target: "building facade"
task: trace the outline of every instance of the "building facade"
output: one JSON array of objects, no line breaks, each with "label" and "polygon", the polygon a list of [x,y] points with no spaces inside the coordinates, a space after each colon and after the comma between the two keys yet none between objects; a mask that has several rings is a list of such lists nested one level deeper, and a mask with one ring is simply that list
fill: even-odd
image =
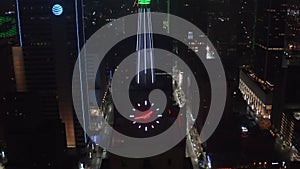
[{"label": "building facade", "polygon": [[67,147],[76,147],[76,141],[82,142],[83,134],[81,131],[75,135],[74,124],[74,114],[71,91],[73,66],[77,58],[78,52],[82,43],[80,33],[81,32],[80,11],[81,1],[46,1],[34,0],[30,1],[18,0],[16,6],[18,10],[20,22],[21,43],[23,48],[25,71],[27,88],[29,92],[36,92],[41,96],[43,108],[41,113],[45,119],[51,119],[59,117],[65,125],[67,142]]}]

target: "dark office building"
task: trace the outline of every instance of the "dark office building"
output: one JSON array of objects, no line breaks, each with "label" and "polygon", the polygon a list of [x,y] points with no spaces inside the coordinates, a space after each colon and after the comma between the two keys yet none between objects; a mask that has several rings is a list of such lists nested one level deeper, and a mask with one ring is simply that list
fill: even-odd
[{"label": "dark office building", "polygon": [[14,45],[15,47],[18,43],[17,32],[17,19],[13,1],[9,2],[5,2],[7,3],[0,2],[1,9],[0,10],[0,56],[1,60],[0,65],[0,80],[2,84],[2,86],[0,90],[0,97],[5,95],[7,92],[11,92],[15,91],[16,86],[15,85],[14,69],[13,58],[17,58],[12,56],[16,54],[16,52],[12,50]]},{"label": "dark office building", "polygon": [[246,38],[251,36],[251,30],[248,29],[247,22],[251,22],[251,18],[244,19],[242,16],[250,14],[251,8],[248,3],[246,4],[242,3],[238,0],[212,0],[208,2],[208,16],[207,35],[212,42],[218,52],[223,64],[226,74],[227,80],[234,83],[237,87],[238,69],[240,65],[248,62],[249,58],[251,58],[251,54],[249,42],[250,41]]},{"label": "dark office building", "polygon": [[186,168],[184,154],[185,154],[185,150],[183,147],[177,146],[166,152],[160,155],[148,158],[142,159],[126,158],[113,155],[112,156],[110,163],[110,167],[113,169],[156,169],[160,168],[169,169],[181,169]]},{"label": "dark office building", "polygon": [[67,142],[67,147],[76,147],[76,142],[82,144],[83,140],[83,132],[78,129],[76,135],[74,129],[74,112],[72,103],[71,82],[72,78],[73,66],[77,58],[78,51],[81,44],[81,39],[78,37],[81,31],[79,22],[81,14],[80,13],[80,1],[61,1],[57,0],[53,1],[30,0],[32,1],[19,0],[19,10],[21,27],[20,28],[22,37],[25,71],[28,91],[36,93],[40,96],[42,107],[41,113],[45,119],[55,119],[59,117],[65,125]]},{"label": "dark office building", "polygon": [[4,39],[1,39],[0,42],[0,56],[2,60],[1,59],[0,66],[0,80],[2,84],[2,86],[0,90],[0,97],[4,96],[7,92],[11,92],[14,91],[14,82],[13,69],[11,55],[11,44],[9,44],[8,40]]},{"label": "dark office building", "polygon": [[59,115],[51,120],[42,118],[41,116],[42,108],[41,100],[39,96],[36,92],[27,93],[23,56],[21,47],[16,45],[12,39],[8,38],[9,39],[1,39],[0,52],[1,60],[0,65],[1,81],[2,83],[0,95],[0,125],[1,129],[0,134],[0,140],[5,146],[3,153],[5,153],[6,164],[10,167],[51,168],[59,168],[63,161],[65,147],[66,143],[65,134],[65,128],[59,117]]},{"label": "dark office building", "polygon": [[48,168],[61,168],[65,156],[66,142],[64,125],[58,117],[56,119],[46,120],[42,118],[41,114],[42,106],[40,97],[36,94],[23,92],[16,92],[12,93],[7,93],[2,99],[0,104],[1,108],[0,116],[1,118],[0,122],[4,130],[3,135],[3,140],[6,144],[6,154],[8,161],[8,167]]},{"label": "dark office building", "polygon": [[256,14],[256,33],[255,37],[256,37],[255,45],[256,45],[254,62],[255,64],[254,66],[256,74],[264,80],[275,84],[282,64],[282,59],[284,48],[284,38],[285,34],[284,23],[286,17],[286,13],[284,1],[265,0],[267,1],[257,1],[256,4],[257,13]]},{"label": "dark office building", "polygon": [[256,7],[257,11],[256,18],[255,57],[254,62],[254,76],[260,77],[263,83],[274,85],[271,117],[272,129],[277,132],[282,136],[284,145],[289,149],[293,149],[297,150],[299,136],[293,132],[298,130],[296,126],[297,121],[293,116],[294,113],[296,115],[300,106],[300,94],[298,89],[300,84],[299,76],[300,72],[299,55],[299,31],[300,25],[299,18],[299,10],[300,4],[296,1],[271,1],[256,1]]},{"label": "dark office building", "polygon": [[291,65],[299,65],[300,51],[300,38],[299,34],[300,26],[300,13],[299,15],[300,9],[300,3],[297,1],[293,0],[289,0],[287,1],[286,14],[286,22],[284,27],[285,29],[285,37],[284,50],[283,67],[285,67]]},{"label": "dark office building", "polygon": [[300,151],[300,134],[299,136],[300,128],[300,117],[299,108],[297,109],[293,108],[295,109],[288,109],[284,110],[282,117],[281,125],[280,130],[280,134],[284,137],[284,141],[287,146],[291,146],[292,147],[298,151]]},{"label": "dark office building", "polygon": [[[284,25],[284,30],[285,30],[284,34],[282,59],[282,63],[281,67],[280,72],[277,77],[277,84],[275,92],[274,107],[273,123],[276,129],[280,130],[279,128],[282,117],[282,113],[289,109],[292,111],[295,107],[299,107],[300,99],[299,101],[300,94],[298,89],[300,84],[299,76],[300,72],[300,60],[299,53],[300,49],[299,45],[299,41],[300,35],[299,37],[300,24],[299,17],[300,19],[299,10],[300,5],[299,2],[290,0],[291,1],[287,1],[285,17],[286,21]],[[268,63],[272,65],[272,62]]]},{"label": "dark office building", "polygon": [[280,127],[282,122],[282,113],[287,111],[292,112],[300,107],[300,94],[298,89],[300,84],[300,79],[299,81],[300,75],[300,65],[296,66],[290,66],[286,68],[282,68],[281,73],[280,72],[281,76],[279,79],[280,80],[277,86],[276,85],[273,101],[274,102],[272,112],[271,121],[272,119],[272,124],[276,131],[280,131]]},{"label": "dark office building", "polygon": [[[167,3],[170,3],[170,13],[183,18],[189,21],[194,24],[206,34],[207,33],[208,17],[208,2],[206,1],[189,0],[179,1],[171,1]],[[189,12],[189,11],[193,11],[194,12]]]},{"label": "dark office building", "polygon": [[270,86],[274,86],[274,90],[272,90],[273,95],[272,104],[271,120],[273,128],[275,126],[279,126],[281,113],[277,112],[279,108],[280,96],[282,85],[283,79],[280,79],[283,71],[282,67],[284,58],[284,48],[286,32],[285,30],[286,10],[286,6],[283,1],[278,1],[268,0],[266,1],[254,1],[255,16],[254,23],[255,34],[253,36],[254,43],[254,47],[253,70],[253,76],[256,76],[261,82]]},{"label": "dark office building", "polygon": [[135,13],[137,9],[134,5],[134,1],[126,1],[116,0],[112,1],[108,0],[99,1],[95,0],[85,0],[84,3],[85,28],[86,38],[87,39],[94,33],[103,26],[108,23],[123,16]]},{"label": "dark office building", "polygon": [[256,9],[255,7],[256,1],[250,0],[240,0],[239,2],[235,2],[239,4],[239,9],[237,13],[238,18],[237,19],[237,28],[238,26],[237,34],[238,38],[237,39],[237,45],[238,43],[237,50],[237,58],[239,58],[238,62],[239,62],[240,65],[246,65],[250,64],[253,60],[254,51],[255,33],[256,22],[255,17],[256,13]]}]

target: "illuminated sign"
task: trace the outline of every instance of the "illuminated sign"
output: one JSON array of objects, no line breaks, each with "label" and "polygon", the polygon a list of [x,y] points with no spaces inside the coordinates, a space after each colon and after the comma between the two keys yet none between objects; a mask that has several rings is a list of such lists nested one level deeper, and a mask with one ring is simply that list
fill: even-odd
[{"label": "illuminated sign", "polygon": [[151,3],[151,0],[138,0],[138,4],[143,5],[147,5]]},{"label": "illuminated sign", "polygon": [[56,4],[54,5],[53,5],[52,9],[52,13],[57,16],[60,16],[63,12],[63,8],[60,4]]},{"label": "illuminated sign", "polygon": [[16,20],[14,17],[6,16],[0,16],[0,38],[5,38],[12,37],[17,35],[17,31]]}]

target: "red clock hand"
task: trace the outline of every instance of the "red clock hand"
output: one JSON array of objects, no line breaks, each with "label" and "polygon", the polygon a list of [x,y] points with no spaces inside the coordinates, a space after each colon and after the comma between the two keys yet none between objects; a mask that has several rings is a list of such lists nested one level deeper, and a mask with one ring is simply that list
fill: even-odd
[{"label": "red clock hand", "polygon": [[146,120],[150,118],[153,113],[153,111],[150,111],[140,116],[135,117],[134,120]]}]

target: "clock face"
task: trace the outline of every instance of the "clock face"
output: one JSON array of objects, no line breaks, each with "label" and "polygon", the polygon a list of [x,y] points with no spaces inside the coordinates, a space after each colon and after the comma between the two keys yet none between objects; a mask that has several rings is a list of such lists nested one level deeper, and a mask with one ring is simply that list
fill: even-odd
[{"label": "clock face", "polygon": [[[164,115],[160,114],[160,108],[155,106],[155,103],[151,103],[151,105],[150,104],[146,99],[145,101],[141,103],[137,103],[135,108],[132,109],[132,114],[128,115],[131,120],[133,125],[134,125],[139,129],[143,130],[146,132],[147,132],[152,129],[155,129],[156,126],[160,124],[160,121],[163,116]],[[147,107],[149,107],[150,105],[150,108]]]},{"label": "clock face", "polygon": [[162,133],[167,130],[170,126],[174,124],[180,128],[182,124],[186,123],[181,119],[176,122],[177,118],[182,118],[178,115],[179,109],[178,105],[174,105],[171,103],[164,104],[160,103],[150,102],[144,98],[137,101],[132,101],[132,107],[129,112],[126,113],[126,116],[124,116],[117,111],[115,115],[114,127],[117,131],[128,136],[138,138],[144,138],[156,136]]},{"label": "clock face", "polygon": [[[173,103],[172,94],[173,90],[172,85],[172,78],[167,76],[156,76],[156,83],[148,85],[142,84],[137,84],[134,79],[130,85],[129,96],[131,107],[128,111],[120,113],[118,109],[115,109],[115,114],[114,121],[113,125],[114,129],[123,134],[131,137],[140,138],[146,138],[156,136],[164,132],[170,128],[176,121],[180,108]],[[156,89],[158,89],[164,92],[166,99],[165,101],[157,102],[149,101],[150,92]],[[180,123],[185,124],[181,120]]]}]

